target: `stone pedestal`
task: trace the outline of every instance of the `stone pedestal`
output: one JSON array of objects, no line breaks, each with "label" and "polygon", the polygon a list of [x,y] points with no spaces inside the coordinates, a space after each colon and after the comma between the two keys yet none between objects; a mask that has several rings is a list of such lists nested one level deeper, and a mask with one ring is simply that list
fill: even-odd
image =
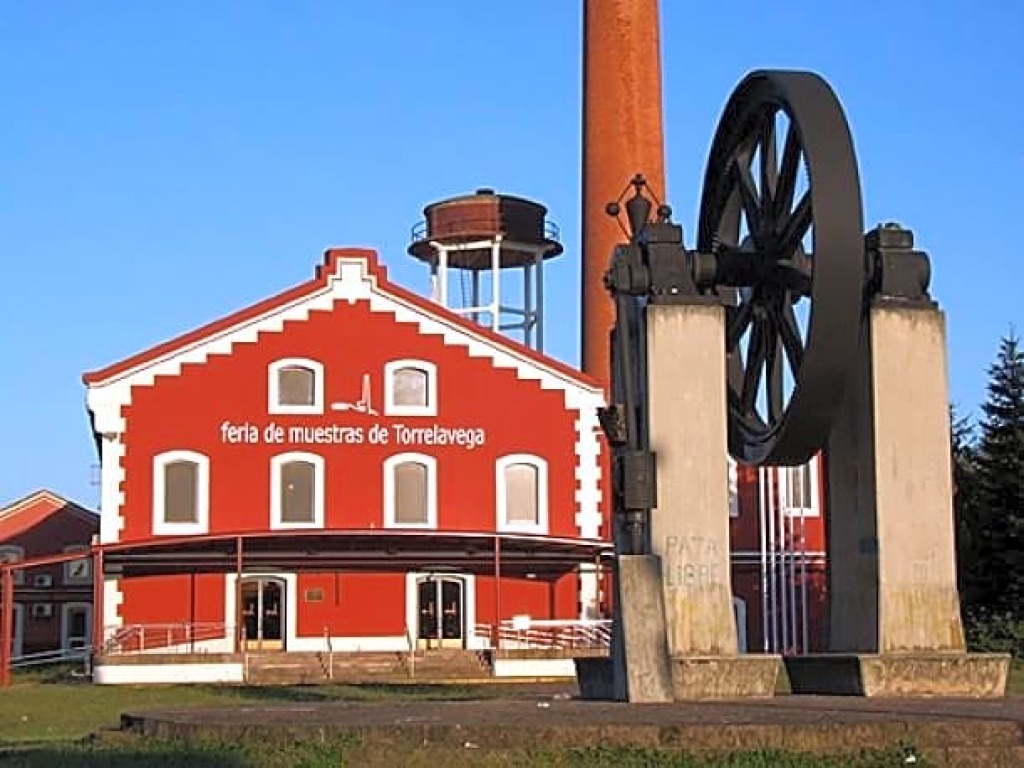
[{"label": "stone pedestal", "polygon": [[[828,499],[831,608],[828,647],[838,657],[786,661],[794,681],[793,692],[923,695],[951,693],[949,670],[978,670],[978,692],[972,690],[967,672],[956,692],[973,695],[1005,689],[988,680],[1001,666],[985,656],[972,663],[965,651],[956,580],[949,416],[944,317],[932,304],[879,300],[870,308],[868,326],[860,351],[859,370],[829,441],[826,465]],[[856,669],[862,684],[853,691],[842,669]]]}]

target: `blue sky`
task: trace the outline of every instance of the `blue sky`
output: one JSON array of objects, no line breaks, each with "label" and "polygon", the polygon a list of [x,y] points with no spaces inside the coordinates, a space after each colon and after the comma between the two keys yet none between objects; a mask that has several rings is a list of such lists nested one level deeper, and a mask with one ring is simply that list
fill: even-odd
[{"label": "blue sky", "polygon": [[[92,2],[9,0],[0,7],[0,398],[0,504],[42,486],[95,505],[91,466],[95,462],[79,376],[306,279],[328,245],[374,246],[399,282],[422,291],[428,286],[423,267],[405,255],[410,228],[427,202],[485,185],[542,200],[560,225],[567,253],[549,269],[547,350],[564,361],[579,361],[580,0],[329,2]],[[837,90],[851,122],[860,165],[867,226],[894,219],[910,227],[932,258],[934,293],[949,316],[951,397],[964,411],[977,411],[1000,336],[1024,318],[1020,299],[1024,161],[1024,6],[1011,2],[705,3],[662,0],[662,32],[669,199],[691,238],[708,144],[727,95],[747,70],[763,67],[814,69]]]}]

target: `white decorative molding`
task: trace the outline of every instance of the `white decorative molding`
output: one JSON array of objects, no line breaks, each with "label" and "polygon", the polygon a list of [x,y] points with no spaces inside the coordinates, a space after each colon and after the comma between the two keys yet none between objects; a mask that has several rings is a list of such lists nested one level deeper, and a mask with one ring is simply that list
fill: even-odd
[{"label": "white decorative molding", "polygon": [[[318,415],[324,413],[324,367],[321,362],[307,358],[291,357],[275,360],[268,365],[268,399],[267,408],[269,414],[305,414]],[[309,370],[313,376],[313,404],[284,404],[280,402],[280,374],[283,369],[292,367]]]},{"label": "white decorative molding", "polygon": [[[210,459],[204,454],[189,450],[172,450],[155,455],[152,462],[152,535],[157,536],[206,534],[209,529],[210,484]],[[196,507],[196,520],[192,522],[168,522],[165,518],[165,471],[168,464],[179,462],[192,462],[197,468]]]},{"label": "white decorative molding", "polygon": [[[545,535],[549,532],[549,500],[548,463],[544,458],[531,454],[517,453],[499,457],[495,463],[495,481],[496,497],[495,501],[496,517],[496,532],[540,534]],[[508,468],[515,465],[526,465],[535,469],[537,482],[536,489],[537,516],[535,523],[513,522],[508,521],[506,477],[505,473]]]},{"label": "white decorative molding", "polygon": [[[270,498],[269,502],[270,516],[270,529],[300,529],[323,528],[325,517],[325,461],[322,456],[307,452],[294,451],[272,456],[270,463]],[[310,522],[291,522],[283,520],[283,511],[281,506],[282,494],[282,467],[289,462],[305,462],[312,465],[314,469],[313,506],[314,519]]]},{"label": "white decorative molding", "polygon": [[[390,416],[437,416],[438,410],[437,379],[437,366],[432,362],[419,359],[401,359],[388,362],[384,367],[384,414]],[[394,377],[397,372],[405,368],[410,368],[422,371],[426,374],[426,386],[427,404],[423,406],[402,405],[395,403],[395,394]]]},{"label": "white decorative molding", "polygon": [[[383,463],[383,491],[384,509],[383,524],[385,528],[412,529],[436,529],[438,525],[437,472],[437,462],[435,457],[421,453],[407,452],[390,456]],[[407,462],[412,462],[425,465],[427,474],[427,521],[422,523],[397,522],[395,470],[397,466]]]}]

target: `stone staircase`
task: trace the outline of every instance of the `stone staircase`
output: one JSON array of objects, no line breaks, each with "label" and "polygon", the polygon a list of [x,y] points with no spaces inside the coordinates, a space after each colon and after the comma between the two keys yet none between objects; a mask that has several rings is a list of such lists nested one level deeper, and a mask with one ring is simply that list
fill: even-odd
[{"label": "stone staircase", "polygon": [[419,650],[412,656],[402,652],[351,652],[328,654],[324,652],[259,652],[247,654],[246,681],[252,684],[385,683],[432,682],[463,680],[478,680],[491,677],[491,667],[487,657],[478,652],[459,649],[438,649],[434,650]]}]

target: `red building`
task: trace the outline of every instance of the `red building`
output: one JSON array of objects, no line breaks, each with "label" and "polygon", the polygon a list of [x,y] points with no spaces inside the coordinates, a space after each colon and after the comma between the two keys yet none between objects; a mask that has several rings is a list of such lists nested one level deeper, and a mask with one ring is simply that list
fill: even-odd
[{"label": "red building", "polygon": [[0,509],[0,562],[14,562],[60,553],[84,552],[85,557],[57,564],[14,570],[13,631],[12,649],[15,658],[56,651],[67,651],[86,647],[90,644],[93,611],[92,562],[88,555],[94,537],[99,531],[99,515],[48,491],[40,490]]},{"label": "red building", "polygon": [[[607,549],[607,511],[601,506],[599,387],[579,372],[392,283],[370,250],[331,250],[312,281],[84,377],[101,457],[102,525],[106,570],[102,619],[105,641],[132,636],[132,627],[149,628],[148,647],[187,642],[209,649],[231,649],[238,621],[249,644],[293,650],[320,650],[328,639],[333,650],[402,650],[413,637],[420,643],[487,648],[497,621],[596,618],[601,600],[596,558]],[[235,547],[245,547],[243,567],[235,569]]]}]

